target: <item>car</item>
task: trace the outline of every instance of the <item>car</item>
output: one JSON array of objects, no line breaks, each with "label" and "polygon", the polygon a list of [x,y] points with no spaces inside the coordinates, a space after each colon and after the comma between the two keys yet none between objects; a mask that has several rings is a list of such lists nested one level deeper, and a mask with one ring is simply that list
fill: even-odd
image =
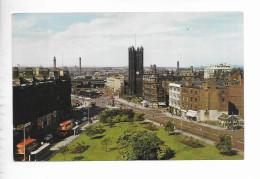
[{"label": "car", "polygon": [[83,117],[82,120],[83,122],[87,121],[87,117]]},{"label": "car", "polygon": [[80,123],[79,119],[78,121],[77,119],[74,123],[76,124],[74,125],[79,125]]},{"label": "car", "polygon": [[51,143],[49,142],[53,141],[53,139],[54,139],[52,134],[48,134],[45,138],[44,136],[44,142],[47,143]]},{"label": "car", "polygon": [[232,130],[243,129],[243,126],[235,126],[231,128]]}]

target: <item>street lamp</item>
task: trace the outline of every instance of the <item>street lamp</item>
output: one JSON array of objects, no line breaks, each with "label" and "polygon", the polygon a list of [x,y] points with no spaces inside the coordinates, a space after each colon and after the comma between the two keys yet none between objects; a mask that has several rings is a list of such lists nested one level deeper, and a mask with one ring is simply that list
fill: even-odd
[{"label": "street lamp", "polygon": [[29,123],[18,125],[20,126],[16,126],[18,127],[13,129],[16,130],[23,130],[24,140],[24,161],[26,161],[26,151],[25,146],[26,148],[25,144],[26,136],[26,126],[27,128],[30,124],[31,126],[31,122],[27,122]]}]

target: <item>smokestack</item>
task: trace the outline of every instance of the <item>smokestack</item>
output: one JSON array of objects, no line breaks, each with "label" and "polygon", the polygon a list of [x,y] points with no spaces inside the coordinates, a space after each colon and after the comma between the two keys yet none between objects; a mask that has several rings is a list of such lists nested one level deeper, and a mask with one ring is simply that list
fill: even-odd
[{"label": "smokestack", "polygon": [[54,55],[53,64],[53,68],[56,69],[56,57]]},{"label": "smokestack", "polygon": [[191,66],[191,73],[193,73],[193,66]]},{"label": "smokestack", "polygon": [[179,73],[179,61],[177,61],[177,73]]},{"label": "smokestack", "polygon": [[79,57],[79,63],[80,73],[81,75],[81,57]]}]

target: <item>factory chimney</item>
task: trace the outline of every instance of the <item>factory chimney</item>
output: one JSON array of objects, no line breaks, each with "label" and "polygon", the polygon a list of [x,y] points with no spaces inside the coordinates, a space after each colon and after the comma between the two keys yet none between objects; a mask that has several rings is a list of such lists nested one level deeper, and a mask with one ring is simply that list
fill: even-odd
[{"label": "factory chimney", "polygon": [[81,57],[79,57],[79,63],[80,73],[81,75]]},{"label": "factory chimney", "polygon": [[53,68],[56,69],[56,57],[54,55],[53,64]]}]

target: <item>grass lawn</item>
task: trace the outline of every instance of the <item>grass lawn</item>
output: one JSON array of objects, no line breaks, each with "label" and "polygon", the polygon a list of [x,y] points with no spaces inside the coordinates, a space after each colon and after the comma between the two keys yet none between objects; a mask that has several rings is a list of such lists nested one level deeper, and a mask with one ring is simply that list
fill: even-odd
[{"label": "grass lawn", "polygon": [[[117,146],[116,142],[119,136],[126,130],[130,128],[135,128],[138,130],[144,130],[143,126],[147,125],[140,122],[136,122],[133,124],[126,122],[117,123],[113,128],[109,128],[111,127],[99,123],[95,125],[103,125],[106,130],[103,134],[98,135],[94,136],[92,140],[84,134],[80,136],[70,144],[68,145],[69,149],[74,148],[78,142],[83,143],[90,146],[85,152],[78,154],[70,154],[68,151],[65,155],[65,161],[95,161],[114,160],[118,160],[118,152],[116,148]],[[164,131],[164,129],[158,126],[159,130],[157,133],[158,137],[162,140],[175,152],[175,156],[170,160],[187,160],[200,159],[198,160],[223,159],[227,160],[234,159],[243,159],[243,156],[237,155],[231,156],[227,156],[220,154],[218,150],[214,146],[201,142],[205,147],[199,148],[193,148],[181,143],[179,140],[188,139],[188,137],[181,135],[168,135],[168,133]],[[102,139],[108,136],[111,136],[113,141],[112,145],[108,147],[108,153],[106,150],[101,144]],[[52,157],[49,161],[63,161],[64,159],[62,154],[58,153]]]}]

